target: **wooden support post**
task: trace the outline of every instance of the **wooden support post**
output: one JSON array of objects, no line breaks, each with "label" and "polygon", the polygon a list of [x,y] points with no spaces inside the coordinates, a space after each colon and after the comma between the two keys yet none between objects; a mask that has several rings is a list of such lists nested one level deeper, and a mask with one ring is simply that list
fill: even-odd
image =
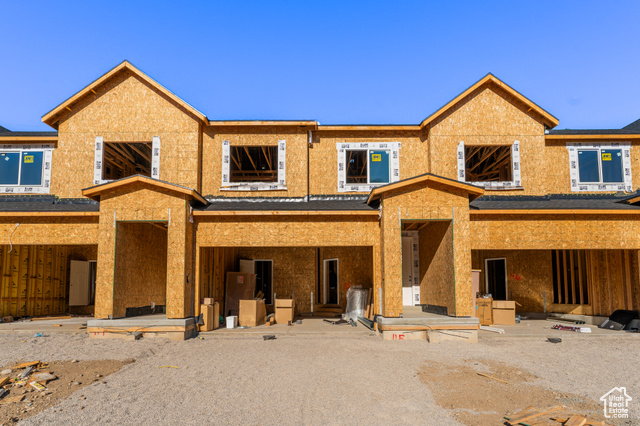
[{"label": "wooden support post", "polygon": [[564,287],[564,300],[560,302],[562,303],[566,303],[566,304],[570,303],[568,294],[568,278],[567,265],[568,255],[566,250],[563,250],[559,252],[562,254],[563,264]]},{"label": "wooden support post", "polygon": [[583,278],[582,269],[582,259],[584,252],[584,250],[579,250],[578,252],[577,250],[578,264],[578,276],[579,296],[579,300],[580,304],[584,304]]},{"label": "wooden support post", "polygon": [[571,298],[570,302],[573,304],[576,304],[576,298],[575,274],[574,261],[574,250],[569,250],[569,252],[570,264],[569,262],[571,281],[570,285],[571,291]]},{"label": "wooden support post", "polygon": [[613,303],[612,298],[613,294],[612,289],[610,277],[609,260],[609,256],[610,252],[611,251],[607,250],[605,252],[604,250],[605,259],[606,283],[608,291],[609,306],[609,310],[607,314],[607,315],[611,315],[611,314],[613,310]]},{"label": "wooden support post", "polygon": [[625,253],[624,257],[625,261],[625,273],[626,281],[625,285],[626,295],[626,310],[633,310],[633,298],[632,287],[631,272],[631,268],[632,250],[625,250],[624,253]]}]

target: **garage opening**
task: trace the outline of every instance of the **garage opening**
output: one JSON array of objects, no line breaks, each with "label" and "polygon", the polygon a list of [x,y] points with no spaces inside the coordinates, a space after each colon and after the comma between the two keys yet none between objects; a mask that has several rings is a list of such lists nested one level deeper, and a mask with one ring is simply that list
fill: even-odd
[{"label": "garage opening", "polygon": [[[97,253],[97,245],[0,245],[0,317],[10,316],[14,318],[51,316],[71,313],[91,315],[94,311],[95,278]],[[87,272],[81,280],[74,273],[76,263],[87,267]]]},{"label": "garage opening", "polygon": [[134,222],[118,221],[116,227],[116,246],[114,280],[114,317],[125,317],[165,313],[166,301],[167,265],[167,229],[166,222]]},{"label": "garage opening", "polygon": [[273,299],[295,299],[295,313],[307,315],[313,310],[314,315],[323,311],[337,316],[346,306],[346,293],[352,286],[371,290],[373,279],[373,249],[369,246],[350,246],[346,247],[204,247],[200,249],[200,298],[213,298],[218,302],[221,315],[229,310],[225,305],[228,273],[235,272],[256,273],[256,283],[254,296],[261,292],[264,296],[267,312],[273,312]]}]

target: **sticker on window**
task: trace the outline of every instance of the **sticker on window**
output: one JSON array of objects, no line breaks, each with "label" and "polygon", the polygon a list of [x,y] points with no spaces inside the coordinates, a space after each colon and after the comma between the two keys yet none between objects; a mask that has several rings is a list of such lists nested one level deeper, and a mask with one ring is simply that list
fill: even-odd
[{"label": "sticker on window", "polygon": [[381,162],[382,160],[382,155],[380,154],[372,154],[371,159],[371,161],[376,162]]},{"label": "sticker on window", "polygon": [[25,155],[24,158],[24,163],[33,163],[34,161],[34,156],[32,155]]},{"label": "sticker on window", "polygon": [[602,161],[610,161],[612,160],[611,155],[611,153],[602,153]]}]

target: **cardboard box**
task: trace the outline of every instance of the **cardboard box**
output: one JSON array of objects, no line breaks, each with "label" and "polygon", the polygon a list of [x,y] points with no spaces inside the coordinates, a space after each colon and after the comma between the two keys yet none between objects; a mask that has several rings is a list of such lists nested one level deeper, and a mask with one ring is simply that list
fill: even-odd
[{"label": "cardboard box", "polygon": [[240,326],[247,326],[254,327],[266,323],[266,309],[264,300],[239,300],[239,315],[238,322]]},{"label": "cardboard box", "polygon": [[198,326],[198,330],[203,332],[210,331],[214,329],[214,306],[210,305],[202,304],[201,309],[202,314],[204,323]]},{"label": "cardboard box", "polygon": [[275,308],[275,319],[277,324],[288,324],[289,321],[293,321],[294,318],[295,302],[293,299],[276,299],[274,304]]},{"label": "cardboard box", "polygon": [[239,300],[249,300],[255,298],[256,284],[256,274],[233,272],[228,272],[227,275],[226,287],[225,310],[224,316],[239,316]]},{"label": "cardboard box", "polygon": [[203,298],[203,300],[202,304],[207,305],[214,305],[215,301],[214,298]]},{"label": "cardboard box", "polygon": [[492,307],[493,298],[476,298],[476,307],[475,316],[479,319],[480,325],[489,326],[493,324]]},{"label": "cardboard box", "polygon": [[492,301],[492,307],[493,325],[515,325],[515,301]]}]

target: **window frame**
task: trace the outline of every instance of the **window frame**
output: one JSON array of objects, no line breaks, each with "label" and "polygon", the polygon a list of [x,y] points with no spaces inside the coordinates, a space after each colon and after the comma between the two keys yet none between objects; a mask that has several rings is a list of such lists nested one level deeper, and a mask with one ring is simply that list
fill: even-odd
[{"label": "window frame", "polygon": [[[361,142],[357,143],[336,143],[337,157],[337,193],[352,192],[369,192],[374,188],[396,182],[400,180],[399,154],[401,147],[401,142]],[[367,153],[367,183],[346,183],[346,175],[348,168],[346,151],[352,150],[383,151],[387,151],[389,156],[389,181],[386,183],[370,183],[369,151]]]},{"label": "window frame", "polygon": [[[362,151],[366,152],[367,170],[367,181],[363,184],[370,185],[385,185],[391,183],[391,158],[392,154],[390,149],[364,148],[357,148],[353,149],[349,149],[345,150],[345,157],[349,151]],[[374,151],[382,151],[387,153],[389,157],[388,166],[388,177],[387,182],[371,182],[370,174],[371,170],[370,164],[371,154]],[[348,177],[347,173],[349,169],[348,164],[345,173],[345,182]],[[347,183],[353,185],[359,185],[359,183]]]},{"label": "window frame", "polygon": [[[0,153],[17,153],[19,156],[19,165],[17,175],[17,184],[0,184],[0,193],[50,193],[51,167],[52,152],[54,147],[53,144],[6,144],[0,146]],[[30,152],[41,152],[42,156],[41,177],[39,185],[28,185],[22,183],[22,165],[24,154]]]},{"label": "window frame", "polygon": [[[482,187],[486,190],[522,190],[521,172],[520,151],[520,143],[517,139],[510,143],[480,144],[484,146],[510,146],[511,150],[511,181],[466,181],[466,174],[465,141],[460,141],[457,148],[457,157],[458,181],[468,183],[477,186]],[[478,144],[468,143],[467,146],[478,146]]]},{"label": "window frame", "polygon": [[[624,170],[623,157],[624,155],[622,149],[618,148],[600,148],[602,147],[594,148],[589,147],[587,148],[581,148],[577,150],[578,152],[577,156],[578,180],[580,184],[589,184],[606,185],[610,184],[613,185],[624,184]],[[621,155],[620,161],[622,172],[622,180],[617,182],[604,182],[603,174],[604,174],[603,168],[602,157],[603,150],[613,151],[614,150],[620,151]],[[596,152],[597,156],[599,181],[587,181],[583,182],[580,178],[580,151]]]},{"label": "window frame", "polygon": [[[570,184],[572,192],[612,192],[616,191],[633,192],[631,164],[631,142],[610,142],[598,143],[570,142],[565,145],[568,151],[570,174]],[[606,183],[602,182],[602,159],[601,161],[602,150],[621,150],[623,182],[615,183]],[[581,182],[579,174],[579,151],[588,151],[591,150],[598,150],[599,174],[600,182]]]},{"label": "window frame", "polygon": [[[231,159],[231,144],[229,140],[222,140],[222,157],[221,182],[220,191],[270,191],[287,190],[286,177],[286,140],[278,140],[276,153],[277,157],[276,163],[277,169],[277,182],[231,182],[231,169],[230,165]],[[245,145],[248,146],[274,146],[272,145]],[[233,145],[234,146],[244,146],[243,144]]]},{"label": "window frame", "polygon": [[[93,184],[98,185],[115,181],[112,179],[103,179],[104,155],[104,146],[105,142],[103,136],[96,136],[94,146],[94,165]],[[161,151],[160,136],[153,136],[151,141],[152,145],[151,158],[151,179],[160,179],[160,153]],[[107,141],[107,143],[119,143],[119,141]],[[119,178],[118,180],[125,179],[129,177]],[[142,142],[140,141],[130,141],[133,142]]]}]

